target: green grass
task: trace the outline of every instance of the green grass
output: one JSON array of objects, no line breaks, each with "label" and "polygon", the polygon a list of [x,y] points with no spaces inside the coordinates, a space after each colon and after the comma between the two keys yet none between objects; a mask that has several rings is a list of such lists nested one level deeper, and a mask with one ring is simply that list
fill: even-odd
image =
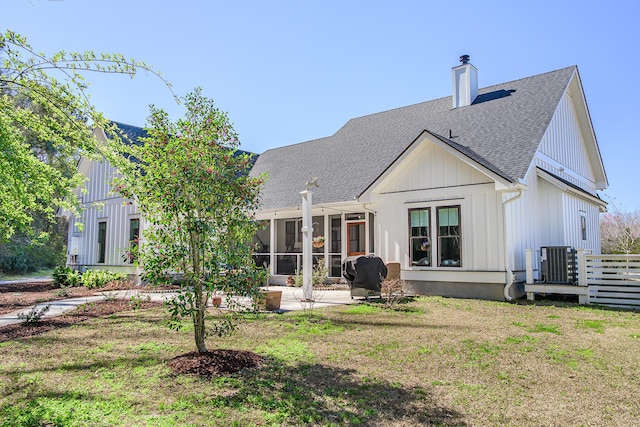
[{"label": "green grass", "polygon": [[53,269],[44,269],[33,272],[24,274],[0,274],[0,280],[13,280],[28,279],[38,277],[52,277]]},{"label": "green grass", "polygon": [[591,319],[580,319],[577,323],[579,327],[592,330],[599,333],[605,333],[605,323],[603,320]]},{"label": "green grass", "polygon": [[295,313],[257,316],[242,324],[233,337],[209,337],[207,347],[249,350],[267,356],[266,365],[229,376],[209,379],[173,375],[165,363],[174,357],[194,350],[192,333],[171,331],[164,326],[166,317],[161,308],[120,313],[29,339],[0,343],[0,426],[177,426],[324,425],[328,426],[375,425],[520,425],[639,425],[640,417],[637,401],[640,385],[640,313],[526,305],[422,297],[406,304],[413,312],[386,310],[370,303],[314,311],[313,315]]},{"label": "green grass", "polygon": [[353,305],[343,310],[343,312],[347,314],[360,315],[372,314],[379,313],[385,309],[376,305],[364,304],[360,304],[358,305]]},{"label": "green grass", "polygon": [[527,328],[528,332],[537,333],[549,333],[559,335],[561,335],[561,333],[558,325],[550,324],[537,323],[531,327]]}]

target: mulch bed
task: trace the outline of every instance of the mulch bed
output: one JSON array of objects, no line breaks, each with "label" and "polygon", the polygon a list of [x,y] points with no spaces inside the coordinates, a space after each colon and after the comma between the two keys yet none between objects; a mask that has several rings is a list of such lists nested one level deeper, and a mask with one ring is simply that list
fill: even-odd
[{"label": "mulch bed", "polygon": [[177,375],[193,375],[206,378],[210,378],[223,375],[233,374],[244,369],[260,367],[266,362],[265,358],[252,352],[239,350],[218,349],[202,353],[192,352],[181,355],[174,358],[167,363],[168,367]]},{"label": "mulch bed", "polygon": [[[205,378],[209,378],[236,373],[244,369],[259,367],[265,363],[265,358],[257,354],[248,351],[219,349],[200,354],[196,352],[189,353],[178,356],[168,362],[169,367],[175,375],[193,375]],[[76,309],[60,316],[44,319],[39,322],[31,324],[21,323],[0,327],[0,342],[33,337],[56,329],[68,327],[93,318],[105,317],[114,313],[131,310],[132,306],[128,300],[119,299],[97,301],[80,306]],[[55,295],[56,287],[53,283],[17,283],[1,285],[0,290],[0,313],[14,311],[34,304],[41,301],[51,301],[66,298],[88,296],[101,292],[129,288],[119,285],[92,291],[83,287],[69,288],[70,295],[66,297],[59,297]],[[141,301],[136,303],[139,310],[163,305],[160,301]],[[162,288],[166,290],[175,290],[175,288]],[[146,289],[138,286],[138,290]],[[150,287],[152,291],[157,289]]]},{"label": "mulch bed", "polygon": [[[91,303],[80,306],[77,309],[63,315],[42,320],[36,323],[30,324],[21,323],[0,327],[0,342],[4,342],[21,338],[27,338],[45,333],[52,330],[67,327],[93,318],[97,318],[107,316],[117,312],[132,310],[131,303],[127,300],[120,300],[108,301],[104,300]],[[140,309],[162,306],[162,302],[156,301],[141,301],[138,305]]]},{"label": "mulch bed", "polygon": [[49,282],[24,282],[8,283],[0,285],[0,314],[4,314],[9,313],[23,309],[41,302],[54,301],[71,298],[85,297],[116,290],[124,290],[131,289],[131,284],[127,282],[114,282],[102,288],[96,289],[89,289],[83,286],[73,287],[66,288],[66,295],[60,294],[60,288],[51,281]]}]

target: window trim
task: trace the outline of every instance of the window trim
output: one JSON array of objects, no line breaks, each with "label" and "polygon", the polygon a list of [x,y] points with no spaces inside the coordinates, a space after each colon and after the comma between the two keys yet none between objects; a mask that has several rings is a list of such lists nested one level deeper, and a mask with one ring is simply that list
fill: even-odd
[{"label": "window trim", "polygon": [[[436,231],[438,247],[437,260],[438,267],[453,268],[462,268],[462,244],[461,209],[461,205],[447,205],[445,206],[438,206],[435,208],[436,214],[436,223],[437,221]],[[457,225],[458,229],[458,235],[450,235],[440,236],[440,217],[439,213],[441,209],[453,209],[453,208],[457,209],[457,217],[458,221]],[[458,242],[459,258],[457,265],[442,265],[441,252],[441,238],[458,238]]]},{"label": "window trim", "polygon": [[581,238],[583,242],[588,240],[587,225],[587,219],[586,212],[584,211],[580,211],[580,226]]},{"label": "window trim", "polygon": [[[97,233],[97,253],[96,264],[106,264],[106,257],[107,235],[108,227],[107,220],[98,220]],[[101,226],[104,223],[104,229],[102,233]],[[102,236],[102,243],[101,240],[101,234]]]},{"label": "window trim", "polygon": [[[450,205],[430,205],[418,207],[414,207],[407,209],[407,227],[406,235],[408,239],[408,268],[417,269],[462,269],[463,265],[463,251],[462,212],[462,204]],[[414,264],[413,255],[413,241],[411,219],[411,211],[428,211],[428,236],[424,236],[428,238],[430,242],[429,255],[428,253],[429,265],[422,265]],[[441,256],[441,242],[442,238],[450,238],[457,237],[458,239],[459,260],[457,265],[442,265]],[[439,213],[441,209],[450,209],[453,208],[457,209],[458,222],[457,227],[457,235],[452,235],[440,236],[440,224]],[[414,236],[422,238],[423,236]]]},{"label": "window trim", "polygon": [[[133,243],[135,239],[135,247],[139,248],[141,225],[140,216],[133,216],[129,218],[129,232],[128,247],[129,249],[133,247],[132,243]],[[137,236],[132,240],[132,222],[137,220]],[[127,264],[133,264],[136,260],[136,256],[130,253],[128,249],[128,257]]]},{"label": "window trim", "polygon": [[[431,223],[432,207],[420,207],[418,208],[414,208],[408,209],[408,217],[409,259],[409,263],[411,267],[433,267],[433,243],[432,230]],[[413,241],[415,237],[422,239],[427,238],[429,242],[429,248],[427,251],[428,264],[424,265],[414,264],[413,255]],[[427,211],[427,236],[413,236],[412,232],[411,213],[415,211]]]}]

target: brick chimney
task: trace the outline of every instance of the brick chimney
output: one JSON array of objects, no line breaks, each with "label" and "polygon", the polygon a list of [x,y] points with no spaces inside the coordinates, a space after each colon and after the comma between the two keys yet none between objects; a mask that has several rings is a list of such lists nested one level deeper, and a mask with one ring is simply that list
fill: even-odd
[{"label": "brick chimney", "polygon": [[469,55],[462,55],[460,58],[461,65],[452,68],[453,83],[452,102],[452,108],[457,108],[467,106],[472,104],[478,94],[477,70],[473,65],[469,63]]}]

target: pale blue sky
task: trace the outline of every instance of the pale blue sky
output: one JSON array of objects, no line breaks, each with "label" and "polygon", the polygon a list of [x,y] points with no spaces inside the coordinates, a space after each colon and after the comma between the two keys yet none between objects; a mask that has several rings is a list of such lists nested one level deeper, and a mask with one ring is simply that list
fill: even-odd
[{"label": "pale blue sky", "polygon": [[[222,110],[228,111],[245,150],[261,153],[268,149],[331,135],[351,118],[451,95],[451,70],[461,54],[469,54],[478,71],[480,88],[577,64],[611,187],[602,196],[624,210],[640,209],[640,198],[636,185],[640,140],[633,127],[640,119],[640,23],[640,2],[632,0],[584,1],[384,1],[319,1],[81,0],[3,0],[0,9],[0,29],[10,29],[23,34],[36,49],[48,53],[60,50],[117,52],[149,63],[172,83],[177,94],[183,95],[200,85]],[[90,75],[92,102],[111,119],[143,127],[150,103],[168,110],[174,119],[183,114],[159,80],[141,75],[130,81],[127,77]]]}]

